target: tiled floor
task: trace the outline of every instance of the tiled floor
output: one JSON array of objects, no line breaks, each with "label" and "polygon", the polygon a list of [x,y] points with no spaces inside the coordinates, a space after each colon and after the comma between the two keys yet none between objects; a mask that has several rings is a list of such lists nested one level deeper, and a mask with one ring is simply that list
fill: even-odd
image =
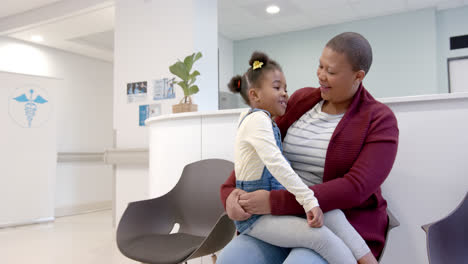
[{"label": "tiled floor", "polygon": [[0,263],[5,264],[27,264],[31,263],[38,264],[117,264],[138,263],[124,257],[117,249],[115,241],[115,231],[112,225],[112,220],[111,211],[102,211],[98,212],[74,216],[57,218],[54,223],[42,224],[0,229]]}]

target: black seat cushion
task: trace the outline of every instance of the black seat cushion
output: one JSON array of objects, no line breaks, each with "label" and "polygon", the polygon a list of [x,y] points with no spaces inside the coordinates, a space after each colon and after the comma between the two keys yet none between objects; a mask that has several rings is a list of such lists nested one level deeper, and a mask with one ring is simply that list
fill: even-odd
[{"label": "black seat cushion", "polygon": [[142,236],[137,237],[125,242],[126,246],[121,246],[120,249],[125,252],[127,256],[134,259],[145,263],[156,264],[162,264],[179,263],[184,260],[197,249],[205,238],[205,237],[196,236],[182,233],[177,233],[173,234],[163,235],[158,234]]}]

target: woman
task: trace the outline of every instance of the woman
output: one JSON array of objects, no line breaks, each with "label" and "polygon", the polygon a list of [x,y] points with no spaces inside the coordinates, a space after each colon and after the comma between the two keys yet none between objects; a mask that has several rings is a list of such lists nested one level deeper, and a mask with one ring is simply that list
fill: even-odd
[{"label": "woman", "polygon": [[[366,241],[375,257],[379,257],[383,248],[388,222],[386,211],[386,202],[382,196],[380,187],[390,172],[396,155],[398,140],[398,130],[396,118],[388,107],[374,99],[362,85],[362,81],[369,70],[372,60],[372,50],[367,40],[357,33],[347,32],[336,36],[328,42],[322,53],[317,74],[321,88],[304,88],[295,92],[289,100],[285,115],[275,120],[283,137],[285,154],[292,166],[314,192],[324,212],[336,209],[342,209],[348,220]],[[232,174],[221,188],[221,197],[229,216],[234,220],[242,221],[254,214],[295,215],[303,215],[303,209],[296,201],[293,195],[284,190],[258,191],[249,194],[235,188],[235,175]],[[228,244],[219,256],[218,263],[327,263],[312,250],[296,248],[291,250],[274,246],[241,234]],[[320,114],[335,116],[339,121],[335,127],[325,124],[321,127],[327,127],[318,137],[313,136],[321,128],[312,117],[316,111]],[[307,134],[298,135],[303,132]]]}]

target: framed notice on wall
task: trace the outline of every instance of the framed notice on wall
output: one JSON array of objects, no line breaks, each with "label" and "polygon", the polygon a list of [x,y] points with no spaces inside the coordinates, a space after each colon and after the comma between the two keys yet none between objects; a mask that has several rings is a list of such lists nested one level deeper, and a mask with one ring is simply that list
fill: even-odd
[{"label": "framed notice on wall", "polygon": [[463,57],[449,58],[447,62],[448,64],[449,93],[465,92],[468,92],[468,56]]}]

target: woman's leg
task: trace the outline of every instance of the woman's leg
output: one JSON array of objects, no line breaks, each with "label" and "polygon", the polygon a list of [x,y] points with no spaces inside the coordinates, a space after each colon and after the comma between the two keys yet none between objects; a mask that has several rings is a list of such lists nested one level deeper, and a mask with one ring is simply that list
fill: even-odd
[{"label": "woman's leg", "polygon": [[291,250],[285,248],[277,247],[247,235],[239,235],[230,242],[220,253],[217,260],[217,264],[236,264],[240,263],[245,264],[291,264],[303,263],[316,264],[327,264],[329,263],[317,253],[310,249],[302,248],[295,248]]},{"label": "woman's leg", "polygon": [[285,260],[291,250],[274,246],[257,239],[250,236],[241,234],[235,238],[222,250],[217,259],[217,264],[240,264],[238,263],[247,264],[281,264]]},{"label": "woman's leg", "polygon": [[283,263],[284,264],[295,264],[299,263],[318,264],[328,264],[328,262],[324,259],[317,253],[310,249],[304,248],[293,248],[288,256]]},{"label": "woman's leg", "polygon": [[283,216],[263,215],[250,227],[242,234],[249,235],[276,246],[288,248],[306,248],[311,249],[318,253],[331,264],[356,264],[356,260],[348,247],[343,243],[344,242],[325,226],[318,228],[313,228],[308,225],[306,219],[294,216]]}]

